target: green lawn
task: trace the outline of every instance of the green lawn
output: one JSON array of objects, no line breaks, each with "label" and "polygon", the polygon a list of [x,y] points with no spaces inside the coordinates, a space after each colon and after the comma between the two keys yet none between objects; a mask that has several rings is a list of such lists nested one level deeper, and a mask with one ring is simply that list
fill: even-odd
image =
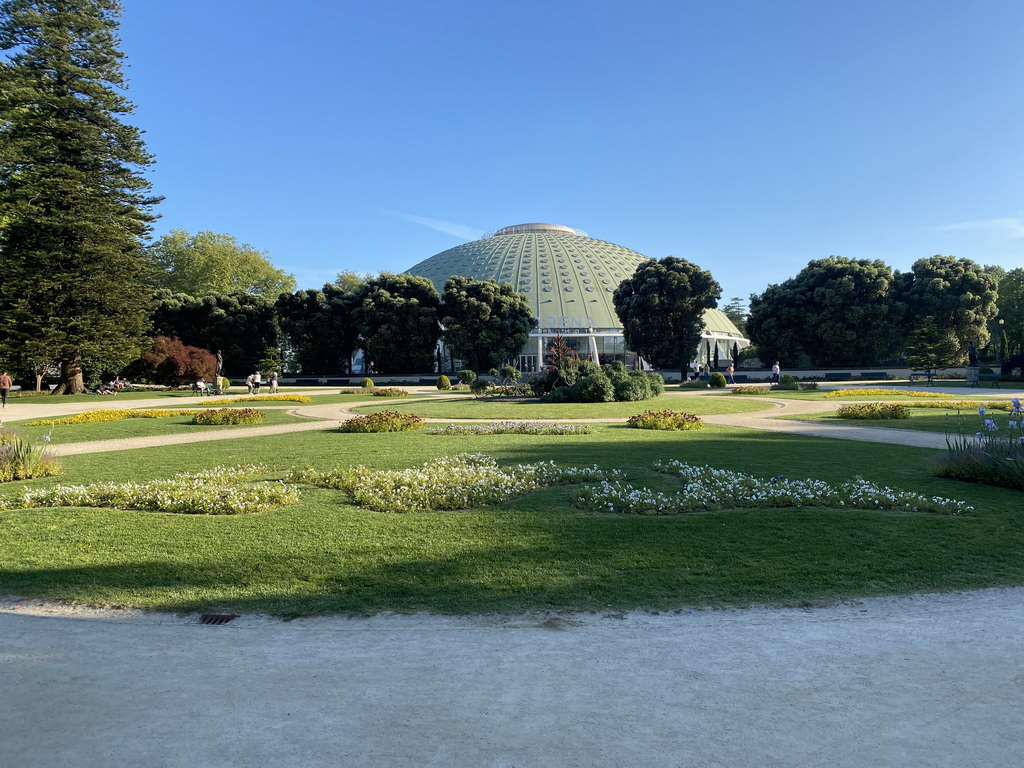
[{"label": "green lawn", "polygon": [[[874,427],[916,430],[928,432],[956,434],[961,424],[964,432],[973,434],[980,428],[979,415],[974,410],[961,412],[911,407],[911,415],[909,419],[888,419],[856,420],[839,418],[833,413],[792,415],[781,418],[796,420],[821,422],[831,424],[861,427]],[[1004,426],[1007,416],[1006,412],[996,411],[992,417],[996,419]]]},{"label": "green lawn", "polygon": [[[53,443],[69,443],[161,435],[176,435],[192,431],[203,432],[235,429],[253,425],[221,426],[192,425],[192,416],[176,416],[167,418],[142,418],[83,424],[29,427],[17,422],[9,424],[9,428],[36,443],[40,442],[45,434],[50,433]],[[289,415],[285,410],[271,409],[261,409],[264,414],[264,425],[306,422],[310,420]]]},{"label": "green lawn", "polygon": [[465,398],[428,401],[385,398],[383,403],[359,407],[360,412],[386,410],[410,413],[427,418],[452,419],[582,419],[625,418],[633,414],[667,409],[701,415],[758,411],[769,409],[771,405],[762,401],[729,396],[687,396],[664,395],[658,398],[637,402],[589,403],[544,403],[534,400],[514,401],[497,398]]},{"label": "green lawn", "polygon": [[355,508],[341,492],[309,489],[294,507],[239,517],[201,517],[86,509],[50,509],[0,512],[0,594],[175,611],[235,610],[294,615],[392,610],[461,613],[539,609],[619,611],[640,607],[659,610],[759,603],[800,605],[848,597],[1024,584],[1024,539],[1019,492],[937,479],[928,473],[929,450],[712,427],[685,433],[652,432],[611,425],[592,435],[568,437],[501,436],[456,438],[413,433],[343,434],[327,430],[207,443],[65,458],[65,476],[1,486],[0,494],[53,484],[165,477],[174,473],[257,458],[278,473],[303,463],[322,468],[360,463],[378,467],[403,467],[459,451],[485,451],[506,463],[539,461],[621,468],[631,482],[665,490],[676,488],[675,480],[650,469],[655,460],[675,458],[767,476],[813,477],[836,482],[859,476],[899,488],[971,501],[978,509],[964,517],[844,510],[727,511],[668,518],[642,518],[579,512],[570,505],[571,487],[547,489],[484,509],[445,513],[382,514]]}]

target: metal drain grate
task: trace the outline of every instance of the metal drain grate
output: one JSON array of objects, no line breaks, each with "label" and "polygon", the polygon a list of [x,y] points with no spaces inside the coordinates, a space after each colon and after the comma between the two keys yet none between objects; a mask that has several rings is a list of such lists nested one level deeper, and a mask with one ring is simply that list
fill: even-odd
[{"label": "metal drain grate", "polygon": [[202,614],[199,620],[199,624],[206,625],[220,625],[225,624],[238,617],[236,614]]}]

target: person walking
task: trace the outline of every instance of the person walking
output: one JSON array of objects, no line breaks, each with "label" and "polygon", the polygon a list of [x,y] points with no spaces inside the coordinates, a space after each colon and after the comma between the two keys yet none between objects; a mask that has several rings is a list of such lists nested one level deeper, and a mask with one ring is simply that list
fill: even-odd
[{"label": "person walking", "polygon": [[780,383],[780,376],[781,372],[780,365],[779,361],[775,361],[772,367],[772,371],[771,382],[776,384]]},{"label": "person walking", "polygon": [[734,365],[731,361],[725,371],[726,379],[728,384],[735,384],[734,373],[735,370]]},{"label": "person walking", "polygon": [[269,390],[271,394],[276,394],[278,391],[278,373],[275,371],[271,373],[269,380]]},{"label": "person walking", "polygon": [[2,401],[2,407],[6,408],[8,396],[9,392],[13,385],[12,379],[11,378],[5,369],[0,376],[0,401]]},{"label": "person walking", "polygon": [[257,370],[253,375],[253,394],[260,395],[260,390],[262,383],[262,379],[261,372]]}]

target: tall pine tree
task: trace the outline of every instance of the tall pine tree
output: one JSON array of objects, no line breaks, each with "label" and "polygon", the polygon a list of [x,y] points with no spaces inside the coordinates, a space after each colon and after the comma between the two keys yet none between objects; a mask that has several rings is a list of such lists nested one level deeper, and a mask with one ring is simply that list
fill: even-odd
[{"label": "tall pine tree", "polygon": [[6,0],[0,4],[0,47],[8,56],[0,65],[0,317],[0,352],[13,368],[26,348],[43,349],[62,370],[58,392],[74,393],[84,391],[83,365],[94,375],[117,370],[137,353],[147,327],[151,292],[142,286],[148,267],[140,247],[153,218],[148,209],[157,202],[141,172],[152,162],[137,129],[120,121],[135,108],[126,97],[118,28],[120,5],[116,0]]}]

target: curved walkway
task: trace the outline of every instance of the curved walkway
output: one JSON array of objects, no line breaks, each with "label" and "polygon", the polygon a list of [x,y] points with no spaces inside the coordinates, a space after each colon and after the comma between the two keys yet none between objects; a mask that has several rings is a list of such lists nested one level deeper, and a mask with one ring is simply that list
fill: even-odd
[{"label": "curved walkway", "polygon": [[[706,415],[701,417],[706,423],[739,428],[830,438],[938,449],[946,448],[945,435],[919,431],[793,420],[784,417],[794,415],[829,412],[837,408],[837,403],[826,401],[785,399],[768,396],[750,396],[746,399],[762,401],[771,407],[766,411]],[[380,402],[379,398],[364,401],[322,405],[303,404],[259,405],[260,408],[286,409],[290,414],[310,420],[304,423],[246,427],[177,435],[166,435],[51,445],[51,451],[58,456],[85,454],[200,442],[248,438],[324,429],[327,421],[336,423],[356,415],[355,408]],[[91,403],[32,402],[23,404],[16,401],[2,413],[2,418],[10,423],[71,415],[89,410],[128,408],[168,407],[167,399],[115,400],[111,398]],[[412,393],[437,397],[462,395],[458,393],[441,395],[432,387],[404,387]],[[704,390],[668,392],[671,397],[714,397],[719,396]],[[625,420],[618,418],[599,419],[570,419],[556,420],[565,423],[618,423]],[[983,394],[995,396],[996,392],[960,392],[949,393],[951,398],[968,399]],[[425,419],[432,423],[480,423],[480,419],[447,419]],[[998,398],[1024,397],[1024,391],[999,390]],[[309,390],[309,394],[336,394],[337,388]],[[242,400],[244,395],[228,395],[229,399]],[[892,387],[894,392],[904,391],[907,387]],[[556,421],[548,419],[531,419],[531,421]]]}]

